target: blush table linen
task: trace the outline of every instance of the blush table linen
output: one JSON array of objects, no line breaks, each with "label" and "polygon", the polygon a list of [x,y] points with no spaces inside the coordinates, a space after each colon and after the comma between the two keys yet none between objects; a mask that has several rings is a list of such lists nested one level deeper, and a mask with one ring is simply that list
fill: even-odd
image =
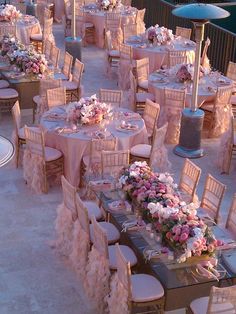
[{"label": "blush table linen", "polygon": [[[88,134],[99,129],[101,126],[97,125],[88,126],[84,125],[76,133],[64,134],[55,131],[55,127],[62,127],[66,125],[65,120],[57,121],[51,121],[47,120],[47,113],[41,118],[41,125],[46,132],[45,135],[46,145],[58,149],[63,153],[65,162],[64,167],[65,176],[73,186],[78,186],[80,182],[80,166],[83,155],[89,153],[89,147],[92,136]],[[110,121],[107,127],[107,131],[115,137],[117,138],[118,145],[117,149],[129,149],[133,146],[142,143],[148,143],[147,131],[143,120],[140,118],[131,122],[138,125],[138,129],[133,131],[121,131],[117,130],[117,125],[121,122],[117,120]],[[60,112],[61,108],[54,108],[53,111]],[[124,109],[125,112],[130,112],[130,110]]]}]

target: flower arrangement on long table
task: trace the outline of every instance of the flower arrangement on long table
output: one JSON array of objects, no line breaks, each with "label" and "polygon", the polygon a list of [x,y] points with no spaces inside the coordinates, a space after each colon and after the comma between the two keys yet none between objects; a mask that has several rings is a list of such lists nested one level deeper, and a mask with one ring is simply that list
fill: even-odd
[{"label": "flower arrangement on long table", "polygon": [[73,102],[68,105],[66,109],[67,115],[67,120],[75,124],[81,123],[82,124],[90,124],[88,125],[99,123],[106,117],[108,116],[111,110],[111,106],[105,103],[99,102],[96,97],[96,95],[92,95],[94,96],[83,98],[82,98],[77,102]]},{"label": "flower arrangement on long table", "polygon": [[0,6],[0,21],[12,21],[21,17],[22,14],[17,10],[15,6],[8,4],[3,4],[1,5]]},{"label": "flower arrangement on long table", "polygon": [[216,239],[213,234],[210,227],[207,226],[204,221],[197,216],[197,206],[193,203],[187,204],[181,200],[175,183],[171,175],[167,173],[153,173],[146,162],[135,162],[123,170],[119,181],[123,189],[136,204],[145,220],[152,222],[155,230],[161,233],[163,244],[169,246],[178,256],[178,261],[183,262],[188,258],[192,256],[200,256],[203,254],[209,254],[213,253],[217,246],[222,245],[222,242]]},{"label": "flower arrangement on long table", "polygon": [[28,74],[43,74],[47,69],[47,61],[44,55],[37,52],[32,46],[26,47],[14,37],[8,35],[4,35],[0,43],[1,47],[1,55],[5,57],[11,64],[16,66],[19,70]]}]

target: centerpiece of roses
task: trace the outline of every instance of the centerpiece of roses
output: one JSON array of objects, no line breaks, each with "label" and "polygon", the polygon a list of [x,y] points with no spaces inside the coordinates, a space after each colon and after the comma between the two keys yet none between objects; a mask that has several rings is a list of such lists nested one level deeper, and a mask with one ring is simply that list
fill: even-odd
[{"label": "centerpiece of roses", "polygon": [[22,14],[17,10],[15,6],[8,4],[4,5],[3,3],[1,6],[0,4],[0,21],[12,21],[12,20],[20,18]]},{"label": "centerpiece of roses", "polygon": [[161,27],[157,24],[154,26],[149,27],[146,31],[146,36],[149,42],[152,43],[156,43],[159,45],[164,45],[170,43],[174,38],[174,34],[173,36],[172,30],[165,28],[166,27]]},{"label": "centerpiece of roses", "polygon": [[98,101],[96,95],[94,95],[90,97],[82,98],[77,102],[73,102],[68,105],[66,109],[67,115],[67,120],[75,124],[81,123],[82,124],[93,124],[100,123],[105,117],[109,115],[111,108],[108,104],[104,103]]},{"label": "centerpiece of roses", "polygon": [[180,200],[177,187],[171,175],[167,173],[153,173],[146,162],[135,162],[123,170],[119,182],[122,188],[137,205],[141,214],[146,221],[152,222],[153,226],[162,236],[163,244],[168,246],[177,253],[179,262],[184,262],[187,258],[195,255],[199,256],[205,253],[212,253],[218,245],[222,245],[222,241],[216,240],[209,227],[197,216],[196,205],[192,203],[188,204]]}]

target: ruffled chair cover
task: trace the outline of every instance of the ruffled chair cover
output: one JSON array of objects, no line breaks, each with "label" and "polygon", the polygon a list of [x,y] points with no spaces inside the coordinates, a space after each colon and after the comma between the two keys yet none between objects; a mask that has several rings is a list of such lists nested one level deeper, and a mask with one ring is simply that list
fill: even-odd
[{"label": "ruffled chair cover", "polygon": [[116,272],[112,277],[110,287],[111,290],[109,295],[107,296],[106,300],[108,304],[108,310],[109,314],[129,314],[128,301],[128,292],[119,280],[118,275]]},{"label": "ruffled chair cover", "polygon": [[230,104],[224,105],[226,106],[220,105],[216,106],[216,111],[215,111],[213,128],[212,128],[210,133],[210,137],[218,137],[225,132],[228,128],[231,115],[231,108]]},{"label": "ruffled chair cover", "polygon": [[40,122],[40,120],[42,116],[48,109],[46,98],[46,95],[40,95],[39,102],[38,100],[37,107],[35,116],[35,120],[36,124],[39,124]]},{"label": "ruffled chair cover", "polygon": [[99,253],[99,251],[93,246],[91,251],[89,254],[89,258],[88,263],[86,269],[86,273],[87,273],[85,285],[86,292],[88,296],[91,300],[99,313],[104,313],[106,305],[105,298],[109,292],[109,281],[110,275],[109,264],[109,260]]},{"label": "ruffled chair cover", "polygon": [[130,86],[130,72],[132,69],[133,68],[132,63],[130,60],[126,59],[120,58],[119,62],[118,73],[118,85],[119,89],[124,90],[129,90]]},{"label": "ruffled chair cover", "polygon": [[167,123],[162,127],[160,128],[155,131],[154,140],[152,147],[152,149],[150,159],[150,166],[153,170],[154,171],[163,172],[167,172],[171,169],[171,164],[168,158],[168,152],[164,144],[167,131],[168,127],[168,123]]},{"label": "ruffled chair cover", "polygon": [[233,130],[232,129],[232,124],[229,129],[221,135],[218,151],[217,164],[217,165],[220,169],[222,174],[223,173],[228,173],[230,167],[232,150],[232,134]]},{"label": "ruffled chair cover", "polygon": [[140,34],[144,33],[146,29],[145,25],[144,20],[146,9],[141,9],[143,10],[138,10],[136,14],[136,19],[137,29],[137,33]]},{"label": "ruffled chair cover", "polygon": [[119,50],[120,45],[123,41],[123,32],[120,26],[119,28],[115,29],[110,29],[111,34],[111,38],[112,46],[114,50]]},{"label": "ruffled chair cover", "polygon": [[73,237],[72,248],[71,253],[69,257],[71,262],[74,269],[78,275],[82,280],[82,282],[84,282],[86,275],[85,271],[88,260],[88,254],[90,246],[90,241],[88,233],[81,227],[79,220],[75,220],[77,221],[74,224]]},{"label": "ruffled chair cover", "polygon": [[56,248],[60,254],[69,257],[72,251],[73,231],[73,226],[74,224],[72,216],[72,213],[63,203],[58,206],[57,211],[57,217],[55,223],[55,228],[57,235],[57,239],[55,243]]},{"label": "ruffled chair cover", "polygon": [[42,156],[35,154],[31,153],[27,147],[24,151],[23,160],[23,176],[28,185],[29,186],[37,193],[43,193],[45,184],[44,179],[44,168],[45,166],[44,161]]}]

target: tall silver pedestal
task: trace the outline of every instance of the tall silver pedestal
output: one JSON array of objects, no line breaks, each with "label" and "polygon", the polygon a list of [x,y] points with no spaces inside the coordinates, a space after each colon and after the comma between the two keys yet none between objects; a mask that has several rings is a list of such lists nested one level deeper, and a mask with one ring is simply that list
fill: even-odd
[{"label": "tall silver pedestal", "polygon": [[70,37],[66,37],[65,40],[65,47],[66,51],[70,53],[73,57],[73,66],[76,58],[80,60],[81,62],[81,53],[82,41],[81,37],[74,37],[76,38]]},{"label": "tall silver pedestal", "polygon": [[202,110],[198,109],[195,111],[191,111],[188,107],[182,111],[181,125],[179,143],[174,149],[174,153],[182,157],[189,158],[197,158],[202,157],[204,153],[201,147],[201,133],[203,125],[204,113]]}]

